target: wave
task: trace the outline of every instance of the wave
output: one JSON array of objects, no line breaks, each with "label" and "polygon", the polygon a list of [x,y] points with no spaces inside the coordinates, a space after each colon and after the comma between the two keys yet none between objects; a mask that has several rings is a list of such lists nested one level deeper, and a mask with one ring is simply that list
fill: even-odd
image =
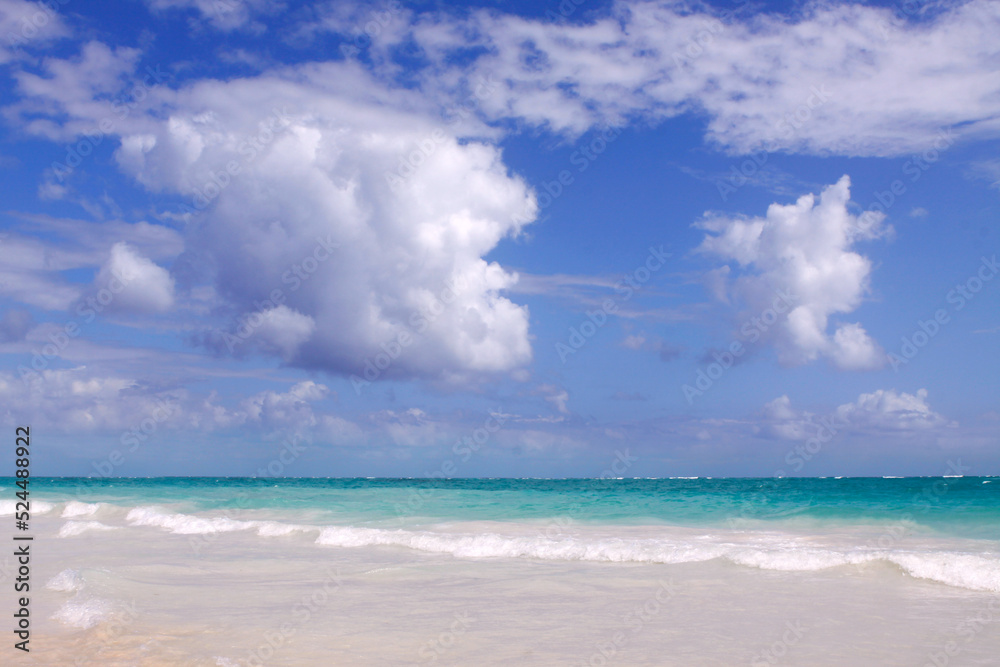
[{"label": "wave", "polygon": [[[987,553],[978,555],[936,547],[905,549],[899,546],[863,543],[864,535],[837,535],[835,543],[818,544],[810,537],[770,532],[744,531],[705,533],[682,528],[664,536],[664,526],[656,527],[657,537],[622,537],[596,533],[567,535],[504,534],[500,532],[524,530],[524,525],[488,522],[441,526],[436,530],[417,530],[340,526],[301,525],[270,520],[243,520],[226,516],[204,517],[168,511],[158,506],[141,506],[130,509],[125,517],[130,525],[152,527],[183,535],[255,531],[260,537],[276,537],[313,532],[316,545],[345,548],[388,546],[471,559],[502,558],[627,563],[672,564],[724,560],[743,567],[792,572],[804,572],[844,566],[860,566],[880,562],[890,564],[913,577],[972,590],[1000,593],[1000,554]],[[69,521],[60,532],[61,536],[111,528],[95,521]],[[454,528],[470,532],[451,532]]]},{"label": "wave", "polygon": [[100,507],[98,503],[86,503],[78,501],[69,501],[65,506],[60,518],[73,518],[81,516],[90,516],[97,512]]},{"label": "wave", "polygon": [[447,554],[462,558],[529,558],[545,560],[570,560],[626,563],[675,564],[723,559],[740,566],[783,571],[812,571],[848,565],[860,565],[882,561],[894,565],[913,577],[977,591],[1000,592],[1000,559],[950,552],[913,552],[852,548],[842,550],[784,545],[770,547],[759,544],[737,544],[721,541],[703,545],[663,539],[630,539],[611,538],[584,540],[575,538],[555,539],[532,537],[512,537],[495,534],[452,534],[350,527],[329,527],[322,530],[316,542],[325,546],[354,547],[383,545],[404,547],[420,551]]},{"label": "wave", "polygon": [[[55,508],[55,504],[44,501],[36,500],[30,500],[30,512],[32,516],[49,513]],[[16,511],[18,500],[4,499],[0,501],[0,516],[13,516]]]},{"label": "wave", "polygon": [[127,513],[126,519],[132,526],[147,526],[164,528],[175,534],[209,534],[250,530],[256,530],[259,535],[267,537],[287,535],[295,531],[318,530],[317,527],[295,525],[272,521],[250,520],[239,520],[226,517],[213,517],[205,518],[179,513],[166,512],[155,506],[135,507]]}]

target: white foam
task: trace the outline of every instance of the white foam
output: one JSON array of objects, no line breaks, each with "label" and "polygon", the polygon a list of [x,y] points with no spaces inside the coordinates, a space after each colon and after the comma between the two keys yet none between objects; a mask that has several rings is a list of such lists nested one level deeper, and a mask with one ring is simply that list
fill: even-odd
[{"label": "white foam", "polygon": [[[45,514],[51,511],[55,508],[54,504],[45,501],[35,500],[30,500],[29,504],[30,508],[30,512],[32,516],[36,515]],[[0,516],[13,516],[17,510],[17,503],[23,501],[8,499],[2,499],[0,502]]]},{"label": "white foam", "polygon": [[207,534],[245,530],[257,527],[258,522],[236,520],[225,517],[204,518],[178,513],[170,513],[153,506],[134,507],[126,516],[126,520],[135,526],[148,526],[164,528],[174,533],[181,534]]},{"label": "white foam", "polygon": [[562,538],[507,536],[492,533],[466,534],[351,527],[329,527],[322,530],[316,542],[325,546],[354,547],[383,545],[404,547],[420,551],[447,554],[462,558],[531,558],[545,560],[568,560],[673,564],[704,561],[722,558],[738,565],[768,570],[791,571],[809,571],[880,561],[893,563],[912,576],[972,590],[1000,592],[1000,558],[989,558],[953,552],[901,552],[855,546],[839,549],[808,546],[794,540],[763,536],[747,543],[735,543],[716,537],[690,542],[682,539]]},{"label": "white foam", "polygon": [[108,601],[97,598],[80,599],[79,596],[65,603],[56,611],[52,618],[64,624],[81,629],[88,629],[109,618],[112,612],[112,606]]},{"label": "white foam", "polygon": [[100,506],[96,503],[85,503],[78,501],[70,501],[65,506],[60,518],[73,518],[81,516],[90,516],[97,512]]},{"label": "white foam", "polygon": [[[972,590],[1000,592],[1000,556],[973,556],[956,551],[938,549],[918,552],[888,549],[859,543],[860,535],[846,543],[817,544],[814,540],[793,535],[747,531],[711,534],[672,531],[655,537],[600,535],[547,536],[505,533],[514,527],[496,523],[464,523],[460,529],[472,532],[452,532],[457,526],[441,526],[429,531],[341,526],[320,527],[261,520],[238,520],[226,516],[204,517],[172,512],[151,505],[130,509],[125,519],[132,525],[156,527],[178,534],[204,534],[254,530],[261,537],[283,537],[297,531],[318,531],[317,545],[340,547],[392,546],[465,558],[512,558],[673,564],[723,559],[740,566],[782,571],[808,571],[880,561],[893,564],[911,576]],[[63,527],[60,535],[111,528],[94,521],[70,522]]]},{"label": "white foam", "polygon": [[923,553],[921,554],[892,554],[887,559],[903,568],[911,576],[978,591],[1000,592],[1000,564],[995,560],[969,554],[943,553]]},{"label": "white foam", "polygon": [[79,571],[70,569],[66,569],[61,572],[50,580],[46,585],[47,590],[66,592],[76,592],[83,589],[85,583]]},{"label": "white foam", "polygon": [[288,535],[297,530],[307,530],[311,529],[316,530],[315,528],[271,521],[258,522],[257,531],[258,535],[266,537],[283,536]]},{"label": "white foam", "polygon": [[76,521],[72,520],[66,522],[61,528],[57,536],[61,538],[76,536],[88,531],[109,531],[119,529],[115,526],[110,526],[97,521]]},{"label": "white foam", "polygon": [[149,526],[163,528],[177,534],[209,534],[250,530],[256,530],[258,535],[266,537],[284,536],[296,531],[320,530],[315,527],[271,521],[251,520],[239,520],[226,517],[199,517],[181,513],[170,513],[153,506],[135,507],[127,513],[126,518],[132,526]]}]

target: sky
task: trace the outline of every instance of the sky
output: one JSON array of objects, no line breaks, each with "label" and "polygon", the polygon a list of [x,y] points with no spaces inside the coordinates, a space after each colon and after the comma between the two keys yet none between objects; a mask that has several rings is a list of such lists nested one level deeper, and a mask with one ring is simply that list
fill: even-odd
[{"label": "sky", "polygon": [[115,476],[659,477],[1000,474],[1000,2],[798,3],[545,0],[538,2],[267,2],[259,0],[123,0],[103,2],[0,0],[0,410],[5,428],[31,426],[34,475]]}]

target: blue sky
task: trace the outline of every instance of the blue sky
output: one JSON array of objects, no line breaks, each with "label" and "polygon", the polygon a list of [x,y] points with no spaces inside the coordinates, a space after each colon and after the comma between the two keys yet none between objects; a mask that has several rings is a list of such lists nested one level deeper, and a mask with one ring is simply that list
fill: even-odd
[{"label": "blue sky", "polygon": [[32,425],[36,475],[596,476],[996,474],[1000,468],[1000,279],[996,279],[1000,202],[1000,10],[991,2],[847,4],[590,2],[510,3],[271,3],[254,0],[160,0],[89,3],[0,0],[0,193],[0,388],[5,426]]}]

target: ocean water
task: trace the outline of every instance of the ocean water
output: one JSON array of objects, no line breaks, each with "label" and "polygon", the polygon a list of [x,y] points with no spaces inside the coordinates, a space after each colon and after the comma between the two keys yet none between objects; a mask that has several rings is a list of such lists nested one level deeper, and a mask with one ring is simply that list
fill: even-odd
[{"label": "ocean water", "polygon": [[[463,480],[169,478],[153,479],[32,479],[32,652],[16,656],[19,664],[48,665],[608,665],[997,665],[1000,652],[1000,478],[950,478]],[[13,613],[13,558],[0,559],[3,614]],[[13,480],[6,480],[11,500],[0,500],[7,533],[13,525]]]}]

